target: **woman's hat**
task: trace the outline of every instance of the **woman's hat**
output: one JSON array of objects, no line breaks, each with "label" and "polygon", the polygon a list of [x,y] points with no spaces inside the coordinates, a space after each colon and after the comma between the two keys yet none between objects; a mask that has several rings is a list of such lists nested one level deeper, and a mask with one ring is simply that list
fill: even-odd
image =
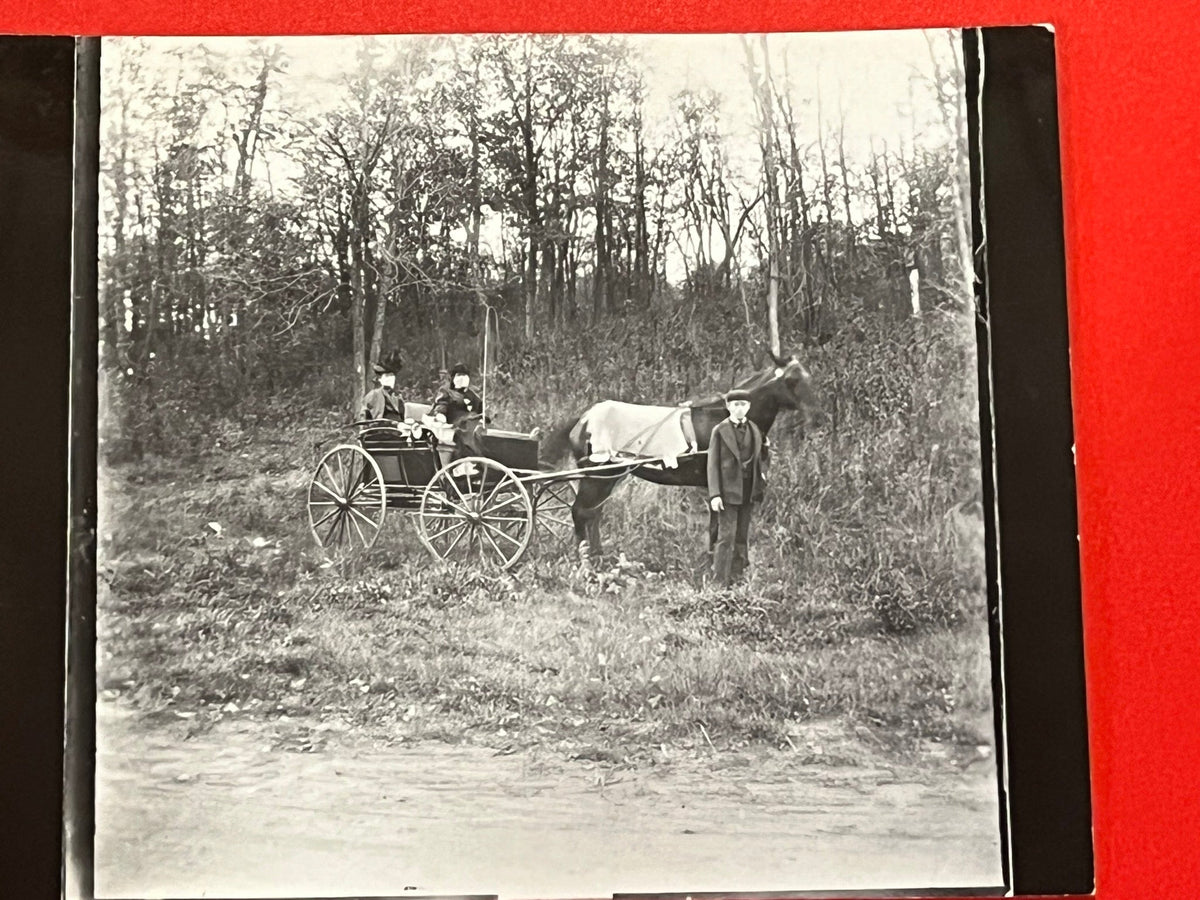
[{"label": "woman's hat", "polygon": [[450,371],[449,375],[452,378],[460,374],[469,376],[470,372],[468,368],[465,364],[460,363],[455,365]]},{"label": "woman's hat", "polygon": [[382,358],[373,366],[373,370],[376,376],[387,374],[397,374],[401,366],[401,356],[399,350],[392,350],[386,357]]}]

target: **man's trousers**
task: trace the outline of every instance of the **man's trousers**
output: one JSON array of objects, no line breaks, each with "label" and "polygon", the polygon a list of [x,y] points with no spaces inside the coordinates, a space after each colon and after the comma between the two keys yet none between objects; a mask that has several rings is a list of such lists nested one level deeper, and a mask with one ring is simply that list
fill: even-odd
[{"label": "man's trousers", "polygon": [[749,565],[748,540],[752,503],[726,505],[721,512],[710,511],[709,535],[712,558],[712,579],[721,585],[726,586],[742,576]]}]

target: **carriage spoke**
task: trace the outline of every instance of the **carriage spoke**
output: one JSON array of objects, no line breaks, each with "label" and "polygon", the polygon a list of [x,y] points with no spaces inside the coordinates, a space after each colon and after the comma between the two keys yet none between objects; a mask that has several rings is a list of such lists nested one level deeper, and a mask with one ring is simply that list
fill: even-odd
[{"label": "carriage spoke", "polygon": [[539,487],[535,502],[534,520],[539,542],[544,542],[542,546],[551,548],[573,542],[574,538],[574,521],[571,512],[576,496],[576,490],[571,482],[563,480],[546,481]]},{"label": "carriage spoke", "polygon": [[379,505],[384,498],[384,493],[373,486],[365,488],[349,501],[352,506],[368,508],[373,508]]},{"label": "carriage spoke", "polygon": [[490,544],[502,562],[507,562],[510,557],[504,553],[492,537],[484,530],[482,534]]},{"label": "carriage spoke", "polygon": [[340,536],[345,517],[344,511],[339,510],[339,514],[330,526],[326,534],[325,546],[335,546],[341,543]]},{"label": "carriage spoke", "polygon": [[[336,516],[340,516],[342,509],[333,510],[334,520],[324,532],[324,538],[319,541],[323,546],[327,546],[332,542],[334,533],[339,520]],[[325,524],[323,519],[321,524]]]},{"label": "carriage spoke", "polygon": [[502,535],[510,542],[515,545],[514,553],[521,553],[529,535],[529,531],[525,528],[520,526],[505,525],[501,526],[489,525],[490,530]]},{"label": "carriage spoke", "polygon": [[430,535],[430,539],[436,541],[456,532],[469,527],[469,522],[464,520],[460,520],[455,523],[444,523],[442,527]]},{"label": "carriage spoke", "polygon": [[315,487],[319,488],[324,491],[330,496],[334,498],[337,503],[340,504],[344,502],[343,498],[321,482],[314,480],[312,484]]},{"label": "carriage spoke", "polygon": [[352,501],[363,496],[368,503],[374,503],[381,495],[383,488],[374,471],[366,464],[362,464],[356,476],[354,486],[348,490],[348,501]]},{"label": "carriage spoke", "polygon": [[[348,521],[353,525],[355,530],[358,534],[363,543],[364,548],[369,546],[369,543],[357,521],[351,516]],[[353,508],[349,508],[352,514],[357,512]]]},{"label": "carriage spoke", "polygon": [[514,493],[514,496],[490,508],[493,512],[510,506],[516,503],[523,503],[523,497],[518,493]]},{"label": "carriage spoke", "polygon": [[373,529],[378,530],[379,526],[378,524],[358,510],[354,506],[349,507],[349,512],[354,516],[363,521]]},{"label": "carriage spoke", "polygon": [[354,483],[348,487],[347,494],[347,501],[351,502],[357,498],[365,489],[372,485],[374,479],[367,479],[363,477],[366,473],[365,468],[355,476]]},{"label": "carriage spoke", "polygon": [[341,455],[338,455],[337,459],[339,472],[341,479],[339,485],[348,496],[349,491],[349,484],[344,463]]},{"label": "carriage spoke", "polygon": [[499,462],[485,458],[471,457],[444,466],[422,494],[418,533],[428,550],[440,559],[472,557],[506,570],[516,564],[528,548],[532,531],[532,500],[519,475]]},{"label": "carriage spoke", "polygon": [[312,523],[314,529],[319,527],[339,512],[339,508],[334,508],[327,513],[319,520]]},{"label": "carriage spoke", "polygon": [[513,537],[502,529],[493,525],[486,519],[482,519],[481,524],[487,529],[503,537],[517,546],[521,543],[519,539]]},{"label": "carriage spoke", "polygon": [[471,530],[470,541],[474,553],[481,557],[483,556],[483,537],[485,533],[480,527],[473,527]]},{"label": "carriage spoke", "polygon": [[459,487],[456,480],[452,474],[448,473],[444,480],[448,481],[453,488],[456,495],[461,503],[461,509],[465,512],[469,510],[470,502]]},{"label": "carriage spoke", "polygon": [[477,505],[482,488],[482,479],[477,486],[475,479],[479,472],[472,472],[468,469],[463,476],[463,479],[469,496]]},{"label": "carriage spoke", "polygon": [[453,512],[427,511],[423,514],[426,518],[435,519],[462,520],[466,513],[465,509],[463,512]]},{"label": "carriage spoke", "polygon": [[463,528],[451,544],[442,555],[442,558],[448,558],[455,548],[461,539],[463,535],[471,531],[467,522],[463,522]]},{"label": "carriage spoke", "polygon": [[440,501],[455,510],[458,516],[469,515],[471,511],[465,505],[461,505],[451,500],[443,494],[440,498]]},{"label": "carriage spoke", "polygon": [[[325,474],[329,485],[336,489],[340,489],[341,485],[337,476],[329,465],[328,462],[323,460],[321,464],[321,468]],[[342,497],[341,493],[335,496]]]},{"label": "carriage spoke", "polygon": [[319,462],[309,488],[308,507],[310,532],[329,560],[342,562],[372,546],[379,536],[387,509],[387,499],[380,470],[372,457],[361,447],[343,445],[332,449]]},{"label": "carriage spoke", "polygon": [[506,478],[497,479],[488,496],[481,506],[482,509],[487,509],[501,487],[505,485]]},{"label": "carriage spoke", "polygon": [[343,513],[339,520],[339,533],[338,544],[341,546],[349,546],[352,542],[352,536],[350,530],[350,526],[353,521],[348,513]]},{"label": "carriage spoke", "polygon": [[497,521],[517,523],[523,523],[527,522],[527,517],[521,517],[501,516],[493,515],[489,512],[485,512],[480,514],[485,516],[492,521]]}]

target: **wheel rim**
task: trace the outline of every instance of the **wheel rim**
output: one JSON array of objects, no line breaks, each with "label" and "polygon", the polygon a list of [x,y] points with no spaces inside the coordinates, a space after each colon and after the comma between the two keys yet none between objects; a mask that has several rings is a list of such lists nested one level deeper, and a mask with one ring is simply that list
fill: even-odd
[{"label": "wheel rim", "polygon": [[501,569],[510,569],[521,560],[529,546],[533,531],[533,505],[527,489],[514,472],[499,463],[480,457],[470,457],[452,462],[436,473],[423,494],[418,525],[419,537],[431,554],[440,559],[455,562],[473,557]]},{"label": "wheel rim", "polygon": [[546,481],[538,486],[535,493],[535,538],[541,546],[556,548],[574,546],[574,523],[571,511],[576,497],[576,484],[571,481]]},{"label": "wheel rim", "polygon": [[308,497],[308,511],[310,532],[329,560],[340,561],[370,550],[378,538],[386,512],[386,494],[381,471],[372,457],[359,447],[344,444],[329,451],[318,464],[310,483]]}]

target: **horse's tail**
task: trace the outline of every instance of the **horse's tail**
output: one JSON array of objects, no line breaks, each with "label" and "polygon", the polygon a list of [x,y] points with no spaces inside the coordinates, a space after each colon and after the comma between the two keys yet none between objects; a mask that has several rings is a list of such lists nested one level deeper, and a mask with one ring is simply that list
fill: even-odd
[{"label": "horse's tail", "polygon": [[581,452],[581,448],[577,447],[571,433],[582,417],[577,415],[561,419],[552,426],[542,439],[540,446],[540,456],[543,462],[551,464],[557,464],[569,456],[573,458],[578,458]]}]

